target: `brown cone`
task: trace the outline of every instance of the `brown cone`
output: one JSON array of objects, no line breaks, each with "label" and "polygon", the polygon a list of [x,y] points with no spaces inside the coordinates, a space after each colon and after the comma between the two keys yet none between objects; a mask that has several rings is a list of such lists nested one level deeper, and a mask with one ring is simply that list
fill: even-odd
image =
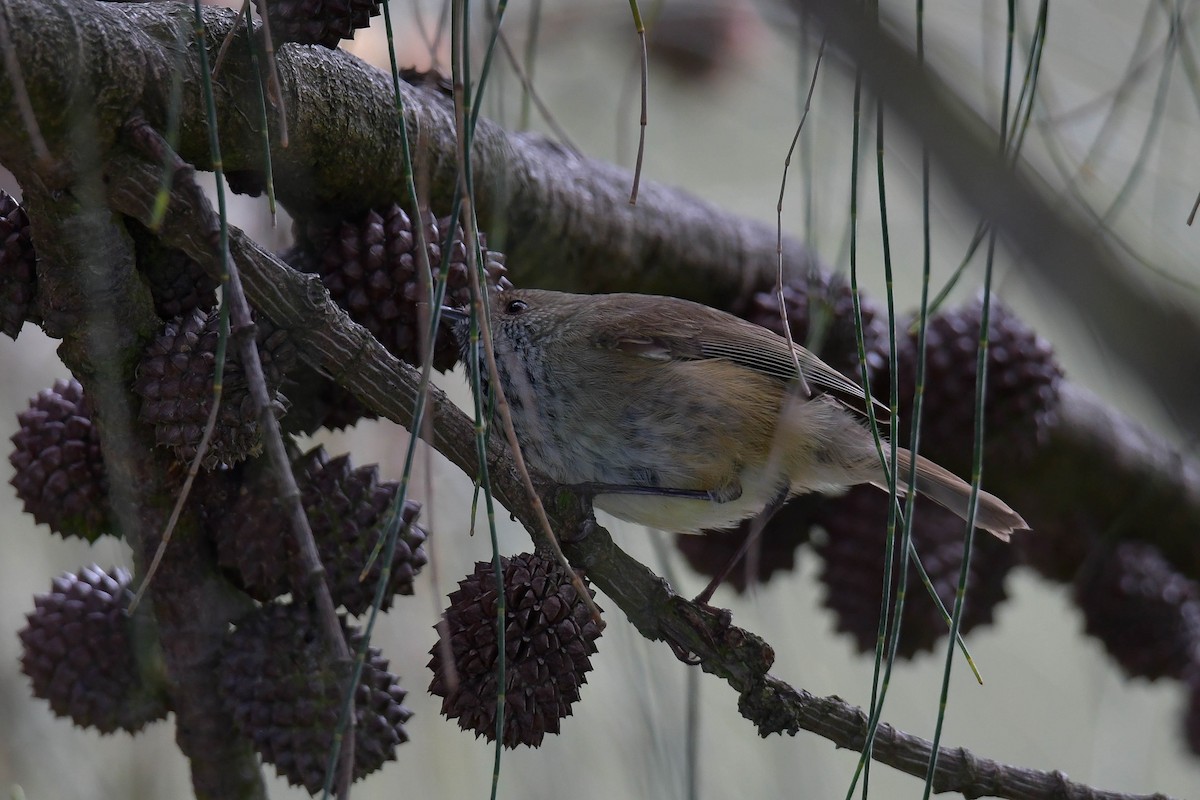
[{"label": "brown cone", "polygon": [[[506,655],[503,745],[539,747],[546,733],[559,733],[562,718],[568,716],[591,667],[589,656],[597,651],[595,643],[601,632],[585,603],[576,594],[570,578],[557,562],[530,553],[501,559],[506,602],[504,651]],[[458,721],[460,727],[494,742],[496,737],[497,665],[497,594],[492,563],[478,562],[474,572],[460,582],[445,613],[446,638],[455,668],[452,672],[445,666],[443,642],[433,644],[429,666],[434,675],[428,691],[443,698],[442,715]]]},{"label": "brown cone", "polygon": [[[242,735],[250,740],[265,762],[272,764],[291,785],[303,786],[312,794],[318,794],[325,782],[326,769],[338,721],[347,676],[332,657],[316,624],[314,612],[305,604],[267,604],[241,618],[220,652],[219,696]],[[403,704],[406,694],[378,649],[370,646],[355,694],[355,724],[354,779],[358,779],[379,769],[387,760],[395,760],[395,747],[409,740],[404,725],[412,714]],[[343,622],[343,630],[352,655],[361,647],[361,633]]]}]

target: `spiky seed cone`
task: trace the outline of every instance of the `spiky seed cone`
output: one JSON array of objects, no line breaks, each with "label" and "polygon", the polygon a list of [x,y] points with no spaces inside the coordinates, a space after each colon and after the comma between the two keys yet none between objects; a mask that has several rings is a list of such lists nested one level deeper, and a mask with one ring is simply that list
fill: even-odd
[{"label": "spiky seed cone", "polygon": [[15,340],[25,321],[38,321],[32,307],[36,292],[36,255],[31,236],[29,219],[23,207],[9,194],[0,189],[0,331]]},{"label": "spiky seed cone", "polygon": [[380,10],[379,0],[268,0],[268,12],[272,35],[277,45],[284,42],[293,42],[301,44],[318,44],[331,49],[337,48],[340,39],[353,39],[356,30],[369,26],[371,17],[378,15]]},{"label": "spiky seed cone", "polygon": [[[559,733],[562,718],[568,716],[591,667],[589,658],[601,631],[582,599],[578,597],[569,577],[557,562],[532,554],[501,558],[506,600],[505,627],[505,708],[503,742],[505,747],[539,746],[546,732]],[[494,742],[497,692],[497,595],[492,564],[481,561],[451,595],[444,622],[458,684],[454,689],[443,659],[444,649],[440,641],[433,645],[429,665],[434,675],[428,691],[443,698],[441,713],[449,719],[457,719],[460,727]]]},{"label": "spiky seed cone", "polygon": [[181,316],[197,309],[207,312],[217,304],[216,292],[219,282],[209,277],[201,265],[181,251],[165,246],[158,237],[137,223],[130,221],[127,225],[134,241],[138,268],[145,277],[150,288],[157,314],[165,319]]},{"label": "spiky seed cone", "polygon": [[[360,573],[383,533],[388,511],[399,488],[395,482],[379,483],[376,465],[353,469],[347,454],[330,460],[306,482],[303,492],[304,504],[314,529],[319,530],[318,547],[330,580],[332,596],[352,614],[359,615],[370,609],[383,566],[382,552],[364,578],[360,581]],[[415,523],[421,506],[413,501],[407,501],[402,511],[402,527],[397,537],[388,585],[381,608],[389,608],[395,594],[412,595],[414,577],[428,561],[423,546],[427,533]]]},{"label": "spiky seed cone", "polygon": [[[347,455],[330,459],[320,447],[293,462],[293,469],[334,602],[356,616],[366,612],[371,606],[384,561],[380,555],[362,581],[359,576],[384,530],[388,511],[400,486],[394,482],[380,483],[376,465],[354,469]],[[291,592],[303,592],[305,577],[294,539],[269,472],[262,471],[245,480],[232,509],[213,526],[219,564],[232,573],[246,592],[263,601]],[[423,546],[427,533],[415,523],[421,504],[407,500],[402,511],[403,526],[397,538],[382,609],[390,608],[395,594],[412,595],[414,578],[428,560]]]},{"label": "spiky seed cone", "polygon": [[[817,508],[824,500],[819,494],[803,495],[790,501],[769,520],[760,535],[753,558],[748,554],[731,572],[725,582],[740,593],[745,592],[749,585],[766,583],[776,572],[794,570],[797,549],[809,539],[810,530]],[[754,520],[745,520],[733,530],[707,531],[700,535],[676,534],[675,545],[696,572],[712,577],[719,574],[742,546],[751,529]],[[757,567],[752,574],[747,572],[752,562]]]},{"label": "spiky seed cone", "polygon": [[162,684],[154,678],[147,681],[135,653],[131,622],[124,611],[132,594],[129,589],[130,575],[121,569],[106,572],[93,564],[76,574],[68,573],[53,580],[51,592],[34,597],[35,610],[27,616],[27,626],[18,633],[23,647],[21,670],[30,677],[34,696],[47,700],[55,714],[70,718],[80,727],[92,727],[107,735],[119,729],[134,733],[148,723],[165,717],[170,705]]},{"label": "spiky seed cone", "polygon": [[[219,695],[241,734],[250,740],[264,761],[271,764],[292,785],[304,786],[312,795],[322,791],[349,669],[336,663],[307,604],[266,604],[241,619],[222,647],[219,668]],[[395,759],[395,747],[409,740],[404,726],[412,714],[403,704],[406,695],[378,648],[369,647],[355,696],[355,731],[354,776],[357,780],[379,769],[386,761]],[[363,643],[359,629],[341,622],[350,652],[356,653]]]},{"label": "spiky seed cone", "polygon": [[1127,541],[1100,556],[1080,573],[1075,586],[1075,600],[1084,615],[1086,632],[1100,640],[1114,660],[1131,676],[1155,679],[1162,677],[1182,677],[1191,663],[1200,662],[1200,586],[1173,569],[1155,546],[1143,542]]},{"label": "spiky seed cone", "polygon": [[53,387],[42,391],[30,401],[29,408],[18,414],[20,429],[11,437],[14,447],[9,459],[16,472],[10,482],[15,488],[26,512],[64,537],[74,536],[93,541],[103,534],[112,532],[107,476],[97,430],[92,421],[90,407],[79,383],[71,379],[56,381]]},{"label": "spiky seed cone", "polygon": [[[783,293],[793,340],[811,349],[833,367],[857,382],[861,382],[852,289],[841,277],[831,278],[815,271],[792,278],[784,287]],[[885,315],[872,301],[860,296],[865,349],[868,365],[872,372],[885,364],[889,347]],[[783,336],[784,331],[777,293],[772,289],[754,293],[745,311],[734,309],[745,318]]]},{"label": "spiky seed cone", "polygon": [[[385,209],[369,211],[363,218],[329,226],[313,222],[296,227],[298,246],[286,255],[287,261],[298,269],[317,271],[334,301],[347,310],[351,317],[378,338],[393,354],[413,364],[421,364],[418,303],[425,297],[417,270],[420,263],[414,229],[407,213],[395,203]],[[470,298],[467,255],[460,231],[451,246],[447,267],[445,304],[463,307]],[[444,372],[457,362],[459,347],[448,330],[440,330],[435,341],[433,366]],[[436,271],[440,267],[445,233],[431,217],[423,224],[430,268]],[[502,255],[488,252],[484,254],[488,286],[509,286]]]},{"label": "spiky seed cone", "polygon": [[[189,462],[196,454],[211,407],[216,352],[219,336],[219,313],[215,310],[207,314],[197,309],[168,323],[163,332],[147,350],[139,364],[133,389],[143,398],[139,420],[155,426],[156,443],[173,449],[179,461]],[[211,469],[222,463],[233,464],[261,451],[261,436],[256,408],[232,336],[226,355],[223,393],[216,427],[204,459],[204,467]],[[257,326],[257,341],[268,391],[274,395],[273,412],[282,416],[287,400],[275,390],[295,360],[295,351],[285,332],[260,321]]]},{"label": "spiky seed cone", "polygon": [[[1026,460],[1043,441],[1055,419],[1062,376],[1050,345],[1003,305],[993,299],[989,312],[987,387],[985,407],[985,459]],[[960,471],[969,470],[974,434],[975,386],[982,299],[963,307],[932,315],[927,324],[926,380],[922,416],[922,452],[949,469]],[[908,441],[916,372],[916,332],[898,341],[898,362],[901,441]]]},{"label": "spiky seed cone", "polygon": [[[824,561],[820,578],[826,589],[825,605],[835,613],[837,630],[851,634],[859,652],[875,651],[883,585],[886,530],[889,496],[873,487],[859,486],[822,507],[820,518],[828,537],[816,547]],[[959,576],[965,524],[952,513],[918,499],[913,536],[917,550],[935,588],[947,610],[952,612]],[[961,627],[963,633],[993,620],[995,609],[1007,596],[1003,581],[1016,560],[1011,548],[1001,541],[976,533]],[[931,650],[950,630],[920,580],[915,566],[911,566],[897,654],[908,659],[920,652]],[[892,599],[896,596],[899,569],[893,568]]]}]

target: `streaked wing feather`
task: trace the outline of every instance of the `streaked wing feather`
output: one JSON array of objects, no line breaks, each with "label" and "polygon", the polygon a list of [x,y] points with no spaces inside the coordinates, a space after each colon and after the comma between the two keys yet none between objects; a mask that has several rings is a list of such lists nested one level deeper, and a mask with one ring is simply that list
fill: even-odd
[{"label": "streaked wing feather", "polygon": [[658,361],[666,361],[675,360],[679,357],[673,350],[669,343],[657,338],[647,337],[620,337],[612,341],[612,346],[619,351],[642,358]]},{"label": "streaked wing feather", "polygon": [[[810,351],[798,344],[794,344],[795,361],[786,339],[759,326],[744,322],[732,330],[727,329],[719,340],[701,334],[701,350],[706,356],[725,358],[765,374],[787,381],[794,380],[796,376],[795,364],[798,360],[806,381],[816,386],[861,401],[867,397],[863,388],[831,367]],[[887,410],[885,405],[872,398],[872,402],[879,408]]]},{"label": "streaked wing feather", "polygon": [[795,380],[796,376],[796,363],[798,362],[806,380],[825,389],[841,392],[861,398],[864,393],[858,385],[830,367],[809,351],[797,345],[795,361],[785,348],[778,352],[761,348],[757,343],[751,348],[742,347],[736,342],[715,342],[707,341],[702,344],[702,352],[707,357],[724,358],[785,381]]},{"label": "streaked wing feather", "polygon": [[[842,375],[802,346],[796,344],[794,361],[785,339],[758,326],[743,322],[735,326],[723,325],[720,339],[708,334],[707,326],[679,324],[671,332],[648,336],[631,336],[622,332],[600,337],[598,343],[638,357],[659,361],[672,360],[700,360],[708,358],[725,359],[783,381],[796,380],[796,362],[800,364],[805,381],[824,390],[839,393],[860,401],[865,398],[865,392],[858,384]],[[876,406],[886,410],[886,406],[872,399]]]}]

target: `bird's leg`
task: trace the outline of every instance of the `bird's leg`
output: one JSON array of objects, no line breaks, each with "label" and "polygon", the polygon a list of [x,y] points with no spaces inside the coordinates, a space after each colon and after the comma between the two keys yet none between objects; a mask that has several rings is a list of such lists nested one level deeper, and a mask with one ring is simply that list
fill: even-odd
[{"label": "bird's leg", "polygon": [[745,556],[752,546],[756,545],[766,525],[770,520],[784,505],[789,495],[789,488],[784,486],[752,520],[748,534],[735,554],[692,602],[707,606],[713,594]]},{"label": "bird's leg", "polygon": [[[724,637],[732,625],[732,613],[728,610],[690,604],[681,597],[676,596],[671,599],[673,611],[686,621],[694,634],[699,635],[705,642],[710,650],[719,650]],[[693,650],[671,634],[660,634],[679,661],[690,666],[699,665],[703,661]]]},{"label": "bird's leg", "polygon": [[578,528],[572,531],[565,532],[559,536],[561,542],[569,544],[577,544],[586,539],[598,526],[592,507],[591,498],[583,497],[582,504],[583,519]]}]

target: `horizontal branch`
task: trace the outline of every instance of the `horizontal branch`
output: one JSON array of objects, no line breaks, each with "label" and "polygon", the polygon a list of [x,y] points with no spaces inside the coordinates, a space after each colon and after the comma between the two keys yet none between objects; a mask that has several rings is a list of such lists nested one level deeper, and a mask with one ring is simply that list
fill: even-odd
[{"label": "horizontal branch", "polygon": [[[609,291],[636,286],[653,293],[681,293],[715,305],[753,285],[773,283],[777,263],[775,227],[732,215],[679,189],[643,182],[637,207],[629,205],[630,173],[605,162],[577,156],[536,134],[513,134],[482,118],[474,135],[472,159],[479,225],[493,234],[490,245],[507,253],[514,278],[521,284],[581,291]],[[166,130],[172,75],[179,72],[184,90],[180,114],[180,155],[200,169],[210,168],[204,105],[199,91],[198,59],[181,51],[180,32],[190,30],[190,7],[173,4],[99,4],[86,0],[6,0],[18,60],[29,69],[30,99],[47,138],[61,138],[72,122],[62,111],[94,94],[96,123],[106,143],[135,107],[156,129]],[[316,47],[282,46],[277,57],[292,146],[271,149],[276,194],[292,213],[344,216],[405,198],[400,126],[390,77],[347,53]],[[435,90],[401,84],[405,118],[413,142],[419,142],[416,170],[429,182],[432,208],[449,210],[455,187],[455,144],[452,102]],[[263,170],[258,97],[248,58],[226,59],[215,88],[225,170]],[[0,114],[9,128],[0,131],[0,163],[29,150],[7,81],[0,81]],[[207,6],[204,11],[210,49],[219,46],[235,23],[236,12]],[[785,269],[793,273],[817,268],[806,246],[790,237],[784,243]],[[244,52],[248,39],[243,31],[230,52]]]}]

